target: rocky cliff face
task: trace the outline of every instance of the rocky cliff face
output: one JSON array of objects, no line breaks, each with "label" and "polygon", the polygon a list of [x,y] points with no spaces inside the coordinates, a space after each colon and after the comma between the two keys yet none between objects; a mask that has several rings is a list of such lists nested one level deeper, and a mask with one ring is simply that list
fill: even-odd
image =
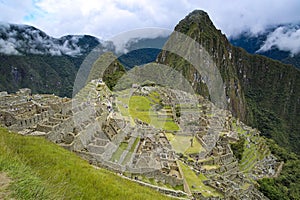
[{"label": "rocky cliff face", "polygon": [[[283,64],[259,55],[251,55],[242,49],[231,45],[225,35],[215,28],[208,15],[203,11],[195,10],[187,16],[175,27],[175,31],[182,33],[190,37],[200,44],[209,54],[219,70],[222,77],[229,109],[239,118],[247,123],[260,129],[264,135],[274,138],[278,143],[299,153],[300,149],[298,144],[299,138],[299,127],[300,119],[299,115],[300,109],[299,89],[300,83],[300,71],[292,66]],[[193,65],[179,56],[167,51],[163,51],[158,57],[157,61],[172,67],[181,72],[191,83],[197,92],[209,98],[210,95],[206,86],[205,82],[209,81],[199,74]],[[194,78],[196,73],[199,78]]]},{"label": "rocky cliff face", "polygon": [[[182,33],[190,37],[200,44],[209,54],[218,68],[225,83],[225,87],[229,109],[233,111],[235,115],[244,120],[246,111],[245,100],[242,88],[236,72],[237,70],[235,65],[233,65],[232,58],[232,47],[225,36],[218,30],[214,26],[205,12],[201,11],[194,11],[186,17],[175,27],[175,31]],[[158,61],[171,66],[180,71],[182,70],[184,75],[189,79],[194,86],[195,90],[204,96],[209,97],[208,90],[203,82],[192,78],[194,73],[198,73],[194,66],[180,58],[180,57],[169,52],[164,52],[159,56]],[[164,59],[162,59],[162,55],[166,55]],[[197,75],[201,77],[203,75],[199,74]],[[206,79],[203,76],[202,79]]]}]

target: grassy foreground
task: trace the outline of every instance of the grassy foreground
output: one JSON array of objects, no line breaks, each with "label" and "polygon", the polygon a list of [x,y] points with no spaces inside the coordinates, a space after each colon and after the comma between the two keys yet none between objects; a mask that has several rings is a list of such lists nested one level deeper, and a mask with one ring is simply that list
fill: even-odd
[{"label": "grassy foreground", "polygon": [[73,153],[66,150],[42,138],[23,136],[8,132],[5,128],[0,128],[0,172],[5,172],[13,181],[9,187],[10,192],[13,197],[17,199],[108,199],[170,199],[151,189],[139,185],[135,183],[122,178],[104,169],[96,169],[91,166],[85,161],[81,159]]}]

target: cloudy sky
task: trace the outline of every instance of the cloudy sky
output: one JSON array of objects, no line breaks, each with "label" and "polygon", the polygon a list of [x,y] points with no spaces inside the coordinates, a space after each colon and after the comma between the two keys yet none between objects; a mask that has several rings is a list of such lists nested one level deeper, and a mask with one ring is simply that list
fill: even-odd
[{"label": "cloudy sky", "polygon": [[58,37],[68,34],[88,34],[96,36],[103,39],[109,38],[122,32],[134,29],[148,27],[155,27],[173,29],[180,19],[184,18],[188,13],[195,9],[201,9],[207,11],[215,25],[224,33],[228,36],[234,35],[246,29],[256,32],[263,30],[268,25],[283,23],[291,23],[300,22],[300,0],[230,0],[226,1],[222,0],[140,0],[39,0],[0,0],[0,22],[19,23],[32,25],[44,31],[51,36]]}]

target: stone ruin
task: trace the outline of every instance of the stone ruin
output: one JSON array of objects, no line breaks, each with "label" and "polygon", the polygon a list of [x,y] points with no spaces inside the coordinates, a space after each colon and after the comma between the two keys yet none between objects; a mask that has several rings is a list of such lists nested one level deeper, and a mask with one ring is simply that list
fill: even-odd
[{"label": "stone ruin", "polygon": [[[185,155],[191,158],[188,160],[176,153],[168,139],[165,130],[155,128],[151,125],[136,119],[134,127],[129,120],[121,115],[115,107],[115,96],[101,80],[94,80],[89,83],[72,99],[58,97],[54,95],[42,94],[32,94],[30,89],[21,89],[15,94],[9,94],[5,92],[0,92],[0,124],[23,135],[32,135],[44,137],[53,142],[67,149],[76,153],[94,165],[103,167],[124,175],[136,181],[143,181],[143,178],[154,179],[158,182],[171,185],[173,187],[185,185],[184,175],[178,162],[180,160],[187,165],[197,174],[203,174],[209,178],[204,184],[218,190],[225,198],[240,199],[266,199],[255,187],[250,180],[256,180],[260,178],[274,176],[282,166],[271,153],[265,152],[265,156],[250,163],[246,163],[247,172],[240,169],[240,164],[233,154],[230,144],[238,141],[241,137],[245,137],[249,144],[257,144],[262,149],[268,149],[263,143],[255,140],[259,136],[259,132],[237,121],[236,124],[243,128],[243,133],[238,133],[233,126],[234,119],[230,112],[216,108],[213,104],[199,96],[195,98],[185,92],[171,89],[159,88],[163,104],[170,107],[170,115],[180,127],[180,131],[173,131],[173,134],[193,135],[202,147],[201,152]],[[183,193],[171,192],[174,196],[188,196],[192,195],[197,198],[210,199],[203,196],[201,191],[191,191],[185,187]],[[170,194],[170,190],[159,187],[159,191]],[[176,107],[180,107],[181,115],[176,116]],[[147,90],[140,87],[135,87],[146,94]]]}]

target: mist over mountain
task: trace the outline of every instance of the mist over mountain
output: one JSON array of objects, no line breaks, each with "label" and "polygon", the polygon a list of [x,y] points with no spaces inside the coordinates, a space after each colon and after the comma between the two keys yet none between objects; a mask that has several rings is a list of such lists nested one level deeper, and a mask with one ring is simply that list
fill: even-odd
[{"label": "mist over mountain", "polygon": [[300,24],[285,24],[269,27],[265,31],[254,34],[246,31],[239,35],[230,39],[230,41],[233,45],[238,46],[244,48],[248,52],[252,54],[258,54],[266,56],[280,61],[287,64],[291,64],[299,68],[300,68]]},{"label": "mist over mountain", "polygon": [[21,88],[26,87],[31,88],[34,93],[53,93],[62,96],[66,96],[70,97],[72,94],[75,77],[78,70],[87,56],[93,49],[97,48],[97,55],[110,51],[115,53],[121,62],[127,69],[154,61],[159,53],[168,36],[160,36],[160,33],[150,35],[145,38],[138,36],[131,38],[125,38],[121,37],[117,40],[113,41],[104,41],[89,35],[68,35],[58,38],[51,37],[44,32],[32,26],[2,23],[0,25],[0,69],[2,76],[0,76],[0,90],[6,90],[9,92],[14,92]]},{"label": "mist over mountain", "polygon": [[59,38],[54,38],[48,35],[42,31],[34,27],[26,25],[8,24],[0,24],[0,53],[8,55],[15,55],[36,54],[57,56],[66,55],[74,57],[79,56],[90,51],[91,49],[100,44],[100,40],[95,37],[84,35],[80,36],[76,35],[70,35]]},{"label": "mist over mountain", "polygon": [[165,44],[169,37],[167,36],[161,36],[163,37],[152,38],[154,39],[148,38],[143,38],[139,40],[131,40],[127,42],[126,47],[127,53],[125,53],[118,57],[120,61],[127,69],[131,69],[132,67],[141,65],[149,63],[155,61],[163,46]]}]

